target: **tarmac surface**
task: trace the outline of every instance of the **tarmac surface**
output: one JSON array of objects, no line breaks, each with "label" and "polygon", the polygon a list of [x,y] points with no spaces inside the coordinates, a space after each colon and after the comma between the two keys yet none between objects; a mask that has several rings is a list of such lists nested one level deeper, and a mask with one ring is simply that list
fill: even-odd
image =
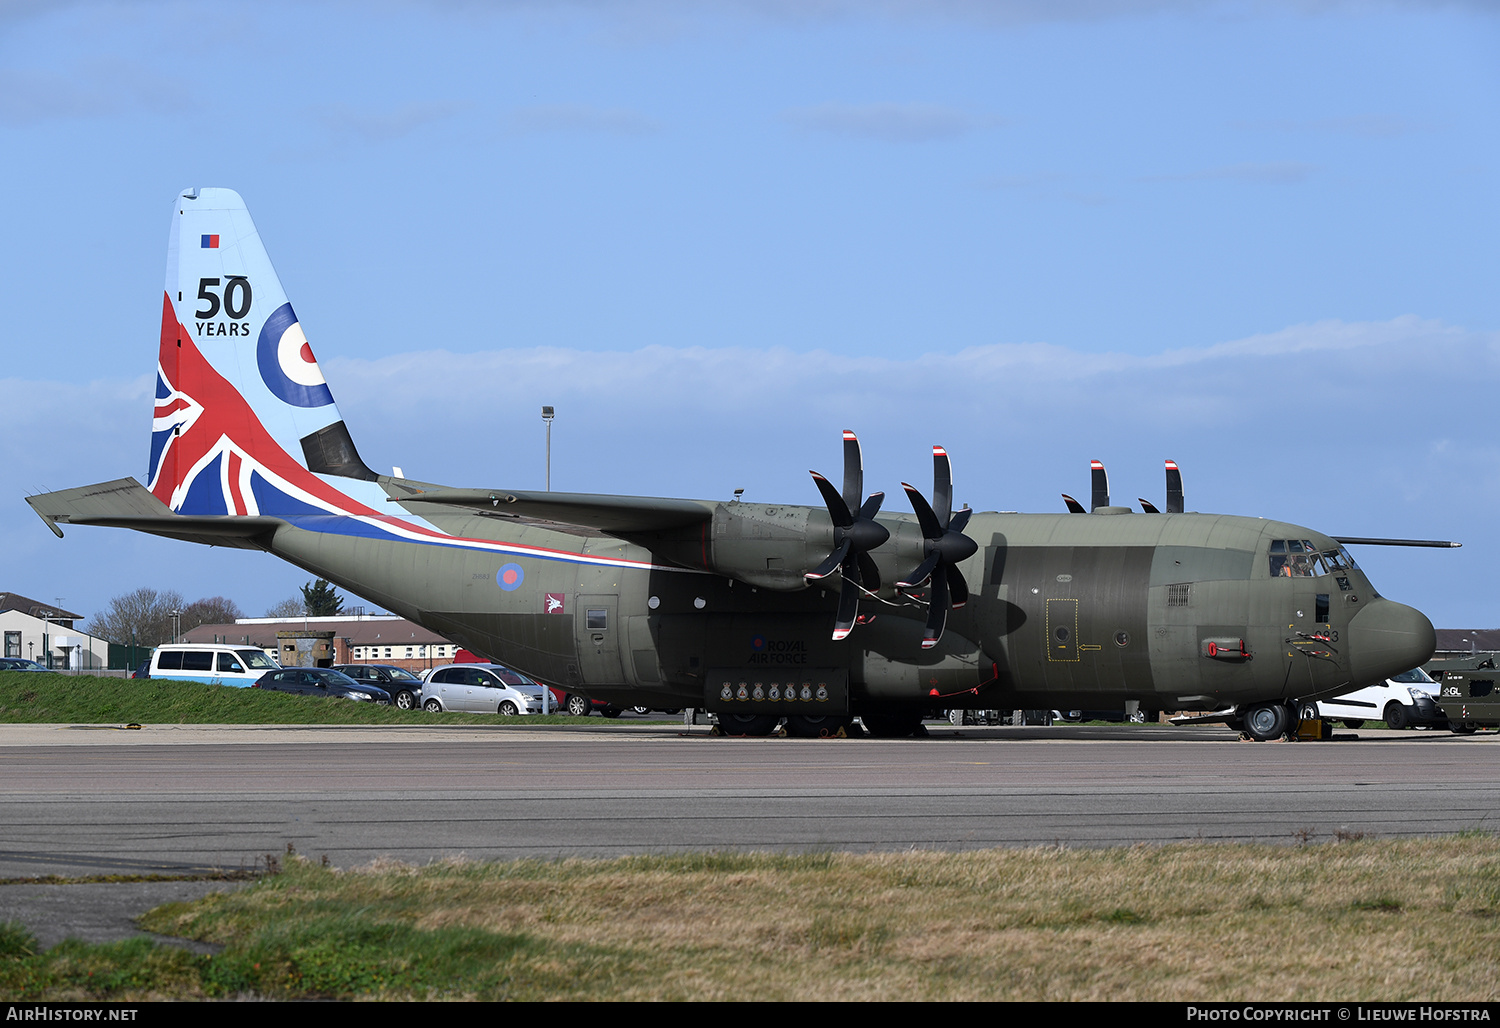
[{"label": "tarmac surface", "polygon": [[[926,740],[724,739],[701,727],[629,725],[497,726],[319,727],[0,725],[0,880],[0,920],[21,920],[47,945],[67,935],[98,941],[138,934],[130,919],[161,902],[233,883],[194,881],[220,871],[256,870],[288,849],[347,868],[385,857],[418,864],[446,858],[597,857],[690,849],[837,850],[955,849],[1058,844],[1092,846],[1188,840],[1294,842],[1348,835],[1405,836],[1500,828],[1500,736],[1361,729],[1324,743],[1249,743],[1215,726],[930,728]],[[177,877],[178,882],[45,885],[25,881],[47,875],[87,878],[112,875]]]}]

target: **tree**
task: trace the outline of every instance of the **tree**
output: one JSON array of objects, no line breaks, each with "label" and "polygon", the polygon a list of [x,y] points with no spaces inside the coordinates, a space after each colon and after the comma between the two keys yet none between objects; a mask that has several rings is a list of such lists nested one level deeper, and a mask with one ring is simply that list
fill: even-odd
[{"label": "tree", "polygon": [[86,628],[91,634],[118,643],[151,646],[173,641],[173,627],[172,611],[178,611],[178,630],[183,633],[201,625],[231,623],[244,615],[237,604],[222,596],[204,598],[187,605],[177,590],[160,591],[145,587],[113,598],[106,609],[92,618]]},{"label": "tree", "polygon": [[235,602],[221,595],[197,600],[183,608],[180,619],[180,630],[184,632],[204,624],[230,624],[245,615]]},{"label": "tree", "polygon": [[134,642],[140,645],[153,646],[172,640],[172,624],[171,611],[184,609],[183,595],[174,590],[160,591],[144,587],[132,592],[113,598],[104,612],[95,614],[87,626],[90,634],[123,644]]},{"label": "tree", "polygon": [[293,596],[277,603],[266,610],[265,616],[269,618],[290,619],[303,616],[305,611],[305,603],[303,599]]},{"label": "tree", "polygon": [[326,579],[321,578],[301,588],[307,616],[336,616],[343,612],[343,599]]}]

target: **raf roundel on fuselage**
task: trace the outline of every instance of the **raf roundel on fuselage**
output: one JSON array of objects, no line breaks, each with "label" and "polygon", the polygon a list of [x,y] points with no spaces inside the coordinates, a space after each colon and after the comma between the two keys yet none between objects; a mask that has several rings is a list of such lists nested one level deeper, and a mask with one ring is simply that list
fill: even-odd
[{"label": "raf roundel on fuselage", "polygon": [[289,301],[283,304],[268,317],[261,331],[257,345],[257,360],[262,379],[274,395],[292,405],[309,408],[324,406],[334,401]]}]

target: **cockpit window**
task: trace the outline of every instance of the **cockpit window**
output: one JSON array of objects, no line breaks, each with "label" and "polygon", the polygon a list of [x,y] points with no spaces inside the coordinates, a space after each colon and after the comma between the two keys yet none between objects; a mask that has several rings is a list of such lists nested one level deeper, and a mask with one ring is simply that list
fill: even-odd
[{"label": "cockpit window", "polygon": [[1269,569],[1272,577],[1319,577],[1358,569],[1344,547],[1319,552],[1310,540],[1272,540],[1269,551]]}]

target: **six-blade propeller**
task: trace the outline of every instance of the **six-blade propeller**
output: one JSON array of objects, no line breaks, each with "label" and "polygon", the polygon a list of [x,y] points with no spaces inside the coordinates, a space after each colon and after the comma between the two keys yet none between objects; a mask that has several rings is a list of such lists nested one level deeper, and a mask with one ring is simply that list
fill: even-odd
[{"label": "six-blade propeller", "polygon": [[877,566],[868,553],[888,540],[890,531],[874,520],[884,499],[884,492],[873,493],[859,508],[863,477],[861,453],[857,438],[852,431],[844,430],[844,485],[842,495],[818,472],[810,472],[822,494],[834,527],[834,549],[819,567],[805,574],[808,580],[819,580],[839,570],[842,580],[838,611],[832,638],[840,641],[850,633],[858,615],[858,601],[861,590],[873,592],[879,589],[881,582]]},{"label": "six-blade propeller", "polygon": [[924,540],[924,560],[905,580],[897,583],[898,589],[914,589],[931,580],[928,598],[929,614],[922,643],[923,650],[934,647],[942,636],[949,610],[963,607],[968,599],[968,584],[957,565],[978,551],[977,544],[962,533],[973,511],[966,507],[955,514],[951,509],[952,493],[951,462],[942,446],[933,446],[934,472],[933,504],[929,504],[917,489],[909,484],[903,486],[917,516]]}]

